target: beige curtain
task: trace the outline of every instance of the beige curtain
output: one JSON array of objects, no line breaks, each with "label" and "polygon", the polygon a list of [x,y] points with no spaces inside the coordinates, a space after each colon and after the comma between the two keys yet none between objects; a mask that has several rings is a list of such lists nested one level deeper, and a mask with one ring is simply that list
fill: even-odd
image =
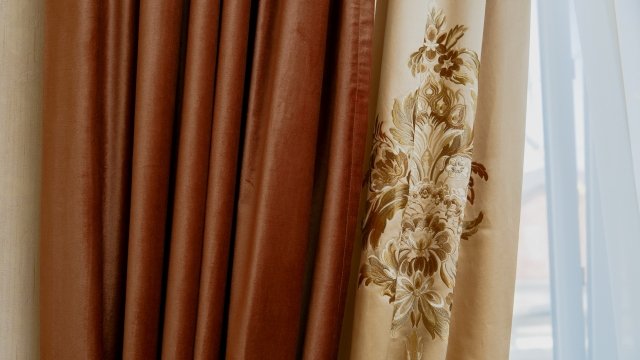
[{"label": "beige curtain", "polygon": [[0,0],[0,79],[0,359],[38,359],[38,251],[40,175],[41,63],[43,6],[40,0],[29,1],[19,0]]},{"label": "beige curtain", "polygon": [[379,1],[376,18],[378,30],[384,20],[384,31],[377,31],[376,48],[380,50],[380,74],[376,109],[372,113],[370,168],[362,214],[362,251],[352,278],[352,287],[356,287],[353,311],[347,311],[341,353],[356,359],[508,359],[517,244],[523,150],[530,1],[487,0],[489,1]]}]

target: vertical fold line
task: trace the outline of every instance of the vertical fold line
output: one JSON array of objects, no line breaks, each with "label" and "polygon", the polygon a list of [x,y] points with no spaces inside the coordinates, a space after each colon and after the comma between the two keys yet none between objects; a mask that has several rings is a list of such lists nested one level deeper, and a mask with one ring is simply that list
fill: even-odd
[{"label": "vertical fold line", "polygon": [[326,39],[328,8],[328,1],[263,1],[259,5],[257,32],[242,163],[230,298],[227,345],[227,356],[245,358],[294,358],[296,354],[296,339],[300,329],[305,257],[308,244],[308,230],[313,184],[314,163],[319,119]]},{"label": "vertical fold line", "polygon": [[323,101],[328,129],[328,138],[323,146],[327,148],[327,163],[326,186],[322,188],[324,200],[318,229],[310,229],[318,231],[317,253],[313,260],[312,287],[304,340],[304,358],[315,359],[333,358],[337,357],[348,280],[351,256],[355,240],[355,233],[361,186],[368,113],[368,98],[370,78],[373,19],[373,2],[365,0],[347,4],[340,3],[333,15],[338,25],[331,28],[336,39],[329,38],[334,50],[327,53],[334,57],[327,59],[328,72],[325,76],[329,81],[329,97]]},{"label": "vertical fold line", "polygon": [[583,280],[580,256],[577,180],[572,82],[574,71],[571,52],[569,0],[558,1],[538,0],[538,7],[542,93],[543,106],[546,188],[547,193],[551,294],[554,353],[555,358],[586,358],[584,317],[583,310]]},{"label": "vertical fold line", "polygon": [[131,197],[125,309],[123,358],[156,357],[159,349],[162,320],[164,261],[168,225],[167,218],[171,212],[169,198],[171,191],[171,165],[177,102],[176,96],[179,79],[182,17],[184,0],[167,0],[159,1],[141,0],[139,14],[139,32],[136,81],[136,99],[134,120]]},{"label": "vertical fold line", "polygon": [[212,118],[214,95],[218,30],[218,17],[219,3],[210,1],[193,0],[184,13],[184,24],[189,27],[184,32],[187,40],[182,43],[186,46],[183,82],[178,86],[184,90],[179,97],[183,103],[178,111],[180,132],[177,136],[179,140],[176,151],[177,157],[173,210],[167,281],[166,302],[163,311],[165,315],[162,349],[162,357],[169,359],[193,358],[193,350],[195,338],[205,213],[205,204],[207,196]]},{"label": "vertical fold line", "polygon": [[230,246],[233,238],[234,220],[237,187],[236,180],[239,169],[238,162],[240,149],[245,99],[245,91],[247,79],[246,75],[250,60],[250,35],[251,19],[255,11],[250,0],[221,1],[219,9],[220,18],[219,25],[217,55],[217,69],[215,69],[215,84],[212,119],[205,211],[196,322],[195,326],[194,359],[207,359],[223,357],[225,352],[226,319],[229,285],[228,279],[231,255]]},{"label": "vertical fold line", "polygon": [[102,92],[100,108],[103,117],[102,128],[103,159],[104,164],[102,216],[103,220],[102,237],[103,282],[102,286],[103,308],[103,332],[104,356],[108,359],[117,357],[122,351],[125,288],[130,190],[135,81],[137,5],[133,0],[125,1],[106,1],[102,3],[100,18],[104,18],[104,25],[100,27],[101,43],[104,44],[100,58],[102,64],[100,78]]}]

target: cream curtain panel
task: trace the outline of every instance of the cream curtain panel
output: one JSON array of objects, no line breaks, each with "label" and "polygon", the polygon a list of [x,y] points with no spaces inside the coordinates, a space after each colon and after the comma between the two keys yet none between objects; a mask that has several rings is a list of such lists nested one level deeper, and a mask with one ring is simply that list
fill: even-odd
[{"label": "cream curtain panel", "polygon": [[41,139],[41,60],[43,33],[43,3],[39,0],[30,1],[18,0],[0,0],[0,298],[0,359],[38,359],[38,252]]},{"label": "cream curtain panel", "polygon": [[376,21],[384,21],[384,31],[377,30],[376,47],[381,58],[377,106],[371,114],[371,159],[363,210],[362,251],[353,279],[357,282],[352,324],[347,321],[343,338],[343,353],[354,359],[508,359],[517,246],[525,120],[530,1],[489,0],[485,1],[414,1],[378,2]]}]

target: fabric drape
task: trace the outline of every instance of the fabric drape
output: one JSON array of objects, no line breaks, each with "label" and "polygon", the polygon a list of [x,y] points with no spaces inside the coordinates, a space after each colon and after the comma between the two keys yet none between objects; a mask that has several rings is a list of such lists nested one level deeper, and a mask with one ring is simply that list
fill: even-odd
[{"label": "fabric drape", "polygon": [[39,225],[41,137],[42,85],[43,2],[39,1],[8,0],[0,2],[0,82],[0,359],[38,359],[38,241]]},{"label": "fabric drape", "polygon": [[40,352],[44,359],[101,358],[332,358],[337,353],[361,184],[370,72],[373,1],[178,1],[47,1],[44,68],[43,167],[40,274],[41,278]]},{"label": "fabric drape", "polygon": [[362,251],[351,285],[357,287],[352,320],[348,312],[345,327],[351,331],[351,342],[343,341],[341,353],[353,359],[508,359],[518,231],[524,138],[529,22],[529,2],[484,1],[425,2],[411,1],[382,3],[386,25],[381,39],[376,32],[376,44],[382,41],[381,70],[376,109],[371,115],[372,133],[368,179],[364,197]]},{"label": "fabric drape", "polygon": [[476,233],[461,243],[457,271],[455,292],[446,359],[508,359],[510,342],[521,204],[529,51],[530,1],[513,2],[509,1],[487,0],[486,4],[479,83],[479,91],[476,118],[474,125],[474,139],[473,162],[485,165],[487,179],[474,179],[475,202],[467,205],[465,212],[473,219],[481,211],[484,216]]},{"label": "fabric drape", "polygon": [[640,345],[636,340],[640,334],[640,313],[636,305],[640,299],[640,289],[637,279],[640,274],[640,266],[635,255],[640,249],[640,144],[637,139],[640,134],[640,73],[637,64],[640,59],[640,46],[635,35],[640,29],[637,19],[640,14],[640,3],[626,0],[585,1],[574,4],[581,52],[581,67],[577,77],[582,77],[584,89],[585,158],[586,198],[586,256],[587,260],[586,299],[587,332],[586,336],[587,352],[590,359],[604,358],[631,359],[640,357]]}]

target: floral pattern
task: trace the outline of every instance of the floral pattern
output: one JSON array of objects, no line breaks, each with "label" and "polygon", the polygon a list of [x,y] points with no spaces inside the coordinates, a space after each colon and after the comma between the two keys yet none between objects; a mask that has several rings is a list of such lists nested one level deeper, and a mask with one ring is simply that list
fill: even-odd
[{"label": "floral pattern", "polygon": [[[420,358],[426,338],[444,338],[448,331],[460,239],[467,239],[476,232],[483,219],[482,211],[474,219],[464,220],[464,207],[475,202],[474,179],[488,180],[488,174],[484,166],[472,161],[473,137],[473,120],[475,113],[479,59],[475,52],[457,45],[467,29],[462,24],[446,29],[446,17],[442,10],[434,7],[429,12],[423,45],[409,57],[408,66],[413,76],[420,80],[419,88],[401,98],[394,99],[391,114],[391,122],[376,120],[368,180],[367,207],[363,225],[364,254],[358,284],[366,286],[375,285],[393,306],[392,333],[404,335],[408,358]],[[400,226],[387,226],[395,222]]]}]

